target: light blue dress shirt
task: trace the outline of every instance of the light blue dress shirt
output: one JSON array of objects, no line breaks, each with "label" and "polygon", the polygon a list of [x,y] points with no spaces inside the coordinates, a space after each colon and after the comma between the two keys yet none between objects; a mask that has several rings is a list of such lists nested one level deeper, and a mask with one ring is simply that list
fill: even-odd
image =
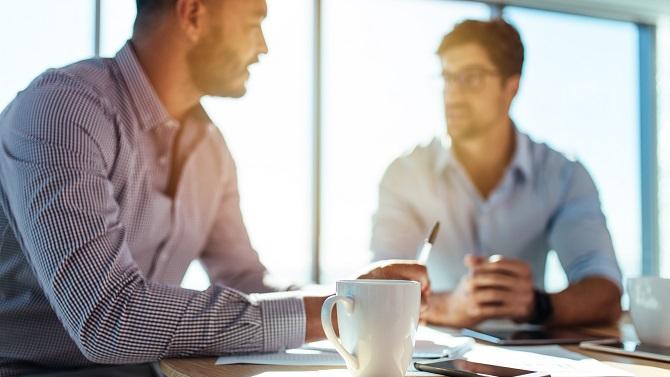
[{"label": "light blue dress shirt", "polygon": [[621,288],[621,274],[601,207],[597,188],[584,166],[543,144],[532,141],[527,135],[517,131],[516,152],[501,181],[487,199],[482,198],[462,166],[452,153],[448,141],[435,138],[430,144],[417,147],[411,152],[395,160],[387,170],[380,185],[379,206],[373,220],[371,247],[376,260],[395,258],[412,259],[435,221],[440,221],[441,228],[428,261],[428,267],[432,286],[437,291],[454,289],[467,270],[462,261],[467,253],[486,256],[497,254],[529,263],[532,269],[536,286],[543,289],[547,253],[551,250],[556,251],[570,284],[588,277],[597,276],[608,278]]}]

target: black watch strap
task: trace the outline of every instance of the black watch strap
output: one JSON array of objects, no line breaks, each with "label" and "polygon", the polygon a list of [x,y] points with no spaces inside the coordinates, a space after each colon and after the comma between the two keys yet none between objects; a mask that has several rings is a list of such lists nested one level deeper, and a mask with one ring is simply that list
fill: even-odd
[{"label": "black watch strap", "polygon": [[532,315],[528,323],[535,324],[542,324],[549,320],[553,314],[553,306],[550,295],[546,292],[535,289],[534,292],[534,310]]}]

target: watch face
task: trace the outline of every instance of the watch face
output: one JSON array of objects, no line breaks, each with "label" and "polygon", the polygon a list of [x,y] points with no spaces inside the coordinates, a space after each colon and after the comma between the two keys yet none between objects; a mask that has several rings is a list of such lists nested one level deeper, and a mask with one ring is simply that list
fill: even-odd
[{"label": "watch face", "polygon": [[553,306],[550,295],[547,293],[536,289],[534,292],[534,298],[535,302],[534,309],[534,313],[528,323],[539,324],[546,322],[550,318],[553,313]]}]

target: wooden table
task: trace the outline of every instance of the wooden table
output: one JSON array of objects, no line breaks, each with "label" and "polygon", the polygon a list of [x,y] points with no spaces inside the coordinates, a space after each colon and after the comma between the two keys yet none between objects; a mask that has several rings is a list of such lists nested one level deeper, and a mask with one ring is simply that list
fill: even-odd
[{"label": "wooden table", "polygon": [[[334,370],[343,368],[323,367],[290,367],[259,365],[237,365],[215,366],[215,358],[196,358],[192,359],[168,359],[161,362],[161,368],[167,377],[256,377],[268,372],[286,372],[284,376],[306,377],[312,375],[316,371]],[[584,350],[575,345],[564,348],[604,362],[614,367],[632,372],[637,377],[670,377],[670,363],[666,363],[605,353]],[[624,316],[619,326],[595,328],[588,328],[589,331],[611,336],[619,336],[625,339],[630,339],[635,337],[633,328],[628,318]],[[349,375],[345,373],[341,373],[345,377]]]}]

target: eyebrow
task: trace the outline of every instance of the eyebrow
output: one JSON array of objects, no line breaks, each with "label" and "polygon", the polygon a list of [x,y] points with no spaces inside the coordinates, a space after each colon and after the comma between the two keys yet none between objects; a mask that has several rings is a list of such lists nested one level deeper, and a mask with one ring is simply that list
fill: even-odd
[{"label": "eyebrow", "polygon": [[[458,70],[458,71],[462,71],[477,68],[481,68],[491,70],[497,70],[497,68],[493,67],[489,67],[485,65],[474,63],[470,64],[469,64]],[[448,70],[443,69],[442,72],[443,74],[448,72],[446,71]]]}]

